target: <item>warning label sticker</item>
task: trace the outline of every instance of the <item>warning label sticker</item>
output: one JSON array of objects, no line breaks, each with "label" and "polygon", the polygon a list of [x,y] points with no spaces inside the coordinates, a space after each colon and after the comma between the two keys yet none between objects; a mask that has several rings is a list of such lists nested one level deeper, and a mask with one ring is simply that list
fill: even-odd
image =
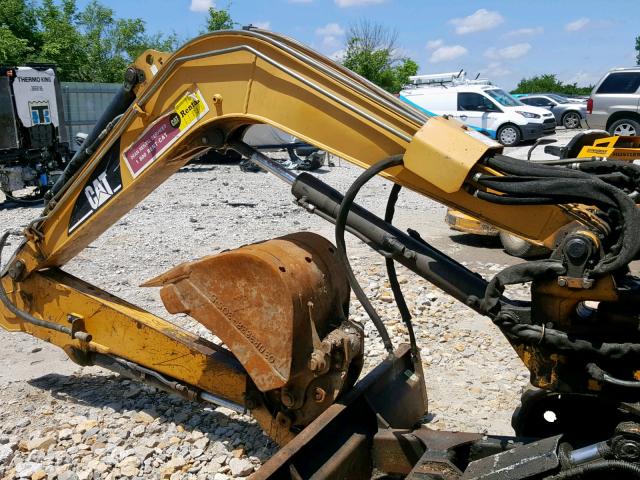
[{"label": "warning label sticker", "polygon": [[166,113],[152,123],[143,133],[124,153],[124,159],[134,179],[148,167],[210,110],[200,91],[196,90],[195,92],[188,92],[177,101],[173,110]]}]

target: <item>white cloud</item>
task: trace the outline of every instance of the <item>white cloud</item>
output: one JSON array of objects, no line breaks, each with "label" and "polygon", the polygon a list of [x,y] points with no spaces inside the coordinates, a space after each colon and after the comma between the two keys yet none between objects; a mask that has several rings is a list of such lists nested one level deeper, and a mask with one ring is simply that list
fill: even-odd
[{"label": "white cloud", "polygon": [[460,45],[453,45],[451,46],[442,46],[433,51],[430,57],[429,61],[432,63],[437,63],[452,60],[458,58],[467,54],[468,50],[464,47]]},{"label": "white cloud", "polygon": [[494,60],[507,59],[511,59],[511,60],[519,58],[525,55],[530,51],[532,47],[529,43],[519,43],[513,45],[498,49],[494,47],[487,49],[484,54],[486,57]]},{"label": "white cloud", "polygon": [[491,78],[502,77],[510,75],[512,71],[505,67],[499,62],[490,62],[487,66],[482,72],[482,76],[491,79]]},{"label": "white cloud", "polygon": [[385,3],[383,2],[387,0],[334,0],[336,5],[341,8],[358,6],[362,6],[378,4]]},{"label": "white cloud", "polygon": [[344,35],[345,31],[339,24],[335,23],[329,23],[322,27],[317,28],[315,32],[318,35],[324,36],[328,35],[339,36]]},{"label": "white cloud", "polygon": [[190,10],[196,12],[204,12],[208,11],[209,8],[215,7],[214,1],[210,0],[191,0]]},{"label": "white cloud", "polygon": [[436,40],[432,40],[428,41],[425,48],[429,50],[434,50],[439,48],[443,46],[445,42],[441,39],[434,39]]},{"label": "white cloud", "polygon": [[333,22],[321,27],[317,28],[315,32],[317,35],[322,36],[322,44],[324,48],[329,49],[335,49],[341,46],[342,42],[342,37],[345,33],[345,29],[338,24]]},{"label": "white cloud", "polygon": [[501,14],[495,11],[491,11],[484,9],[480,9],[466,17],[452,19],[449,23],[455,26],[456,33],[462,35],[475,32],[493,29],[503,23],[504,19]]},{"label": "white cloud", "polygon": [[567,75],[559,75],[559,78],[567,83],[576,83],[580,86],[585,86],[594,85],[602,76],[601,72],[592,72],[580,70],[580,71],[571,73]]},{"label": "white cloud", "polygon": [[540,26],[539,27],[523,28],[510,31],[505,34],[504,33],[504,37],[517,37],[532,36],[539,35],[544,33],[544,28]]},{"label": "white cloud", "polygon": [[269,30],[271,26],[270,23],[270,21],[254,21],[256,22],[252,22],[252,25],[257,28],[260,29]]},{"label": "white cloud", "polygon": [[578,31],[586,27],[591,21],[588,17],[582,17],[574,21],[570,22],[565,25],[565,30],[568,32],[573,32]]}]

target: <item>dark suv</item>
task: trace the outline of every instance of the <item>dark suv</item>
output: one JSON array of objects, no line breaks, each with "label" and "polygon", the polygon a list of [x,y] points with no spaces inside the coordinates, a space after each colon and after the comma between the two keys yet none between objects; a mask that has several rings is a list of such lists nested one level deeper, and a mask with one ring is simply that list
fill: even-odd
[{"label": "dark suv", "polygon": [[630,136],[640,135],[640,67],[612,69],[596,84],[587,103],[587,118],[590,128],[607,130],[611,135]]}]

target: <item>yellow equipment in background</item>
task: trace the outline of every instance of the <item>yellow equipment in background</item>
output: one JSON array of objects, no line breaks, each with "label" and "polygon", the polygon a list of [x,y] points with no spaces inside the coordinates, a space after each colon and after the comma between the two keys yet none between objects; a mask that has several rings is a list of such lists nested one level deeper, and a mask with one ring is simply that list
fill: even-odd
[{"label": "yellow equipment in background", "polygon": [[584,145],[576,158],[606,158],[612,160],[618,160],[631,161],[640,159],[640,137],[618,136],[610,136],[594,140],[593,145]]}]

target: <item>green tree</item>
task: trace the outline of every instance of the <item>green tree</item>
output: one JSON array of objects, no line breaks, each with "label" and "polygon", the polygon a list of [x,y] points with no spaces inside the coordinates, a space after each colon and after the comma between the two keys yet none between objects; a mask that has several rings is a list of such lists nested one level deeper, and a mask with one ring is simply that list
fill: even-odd
[{"label": "green tree", "polygon": [[570,95],[588,95],[594,86],[578,87],[576,83],[564,83],[556,78],[556,74],[543,74],[527,78],[523,78],[518,84],[516,88],[511,93],[519,94],[530,93],[554,93]]},{"label": "green tree", "polygon": [[35,13],[35,8],[33,4],[24,0],[3,0],[0,3],[0,62],[7,63],[23,63],[32,52],[40,48],[41,40],[37,26],[37,19]]},{"label": "green tree", "polygon": [[208,10],[208,15],[206,23],[206,30],[210,32],[220,30],[229,30],[234,28],[235,23],[232,18],[230,12],[230,8],[231,4],[229,3],[226,8],[218,9],[211,7]]},{"label": "green tree", "polygon": [[0,64],[11,65],[16,65],[25,62],[29,55],[33,52],[33,48],[29,47],[29,43],[27,39],[19,38],[7,27],[4,25],[0,25]]},{"label": "green tree", "polygon": [[147,34],[143,20],[139,18],[127,19],[116,18],[113,10],[94,0],[79,12],[75,0],[44,0],[37,6],[30,0],[1,0],[0,5],[0,63],[18,65],[27,62],[39,62],[56,64],[60,79],[69,81],[120,82],[126,68],[140,53],[149,48],[166,51],[175,49],[178,42],[176,35]]},{"label": "green tree", "polygon": [[[88,56],[86,50],[86,42],[77,27],[78,13],[75,0],[63,0],[59,6],[52,0],[43,0],[41,6],[36,9],[36,14],[41,30],[42,45],[33,58],[36,61],[56,64],[60,77],[65,80],[78,81],[87,80],[82,72],[88,68]],[[96,68],[97,64],[91,67]]]},{"label": "green tree", "polygon": [[635,40],[636,44],[635,45],[635,49],[637,52],[636,59],[637,65],[640,65],[640,36],[637,36]]},{"label": "green tree", "polygon": [[158,34],[150,36],[146,34],[144,22],[140,18],[128,19],[115,19],[113,10],[100,4],[94,0],[79,14],[78,25],[82,33],[88,60],[86,67],[81,71],[83,79],[87,81],[118,82],[122,80],[122,76],[128,64],[135,60],[143,51],[149,48],[154,48],[160,50],[173,50],[177,41],[175,34],[167,36]]},{"label": "green tree", "polygon": [[409,76],[417,74],[418,64],[413,60],[398,54],[397,41],[397,32],[389,30],[384,26],[364,20],[351,26],[347,34],[346,49],[342,62],[344,66],[361,75],[379,86],[392,93],[398,93],[408,81]]}]

